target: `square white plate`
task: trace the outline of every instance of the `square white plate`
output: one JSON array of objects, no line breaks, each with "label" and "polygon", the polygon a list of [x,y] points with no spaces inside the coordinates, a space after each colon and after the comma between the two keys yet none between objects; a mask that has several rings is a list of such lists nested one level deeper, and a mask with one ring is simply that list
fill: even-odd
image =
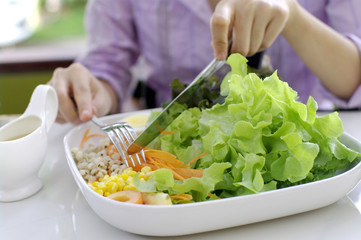
[{"label": "square white plate", "polygon": [[[339,175],[326,179],[301,185],[255,194],[211,201],[176,205],[159,206],[149,205],[129,204],[112,200],[99,195],[89,188],[79,172],[71,153],[72,147],[79,147],[84,131],[90,127],[92,133],[101,133],[101,130],[92,123],[88,122],[78,126],[69,131],[64,138],[64,145],[68,164],[78,186],[91,208],[104,220],[115,227],[125,231],[143,235],[156,236],[173,236],[197,233],[233,227],[277,218],[312,210],[326,206],[339,200],[355,187],[361,176],[361,162],[349,170]],[[133,115],[143,114],[149,116],[150,110],[113,115],[101,118],[105,122],[112,123]],[[346,133],[340,137],[343,143],[347,146],[361,153],[361,143]]]}]

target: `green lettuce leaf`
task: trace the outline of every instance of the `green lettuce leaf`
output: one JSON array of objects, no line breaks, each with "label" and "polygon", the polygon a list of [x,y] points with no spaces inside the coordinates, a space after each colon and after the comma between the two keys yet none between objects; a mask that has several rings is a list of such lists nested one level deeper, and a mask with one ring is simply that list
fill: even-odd
[{"label": "green lettuce leaf", "polygon": [[193,199],[196,201],[204,201],[208,198],[208,194],[214,190],[216,184],[223,180],[223,176],[224,172],[227,168],[231,167],[231,163],[213,163],[209,168],[205,169],[202,178],[197,178],[195,177],[187,179],[180,183],[176,183],[172,189],[178,193],[192,193]]},{"label": "green lettuce leaf", "polygon": [[164,191],[170,193],[170,195],[177,193],[192,193],[194,201],[203,201],[207,200],[208,194],[214,190],[216,184],[223,180],[223,175],[225,170],[232,165],[229,163],[213,163],[209,168],[205,169],[202,177],[198,178],[194,177],[184,180],[183,182],[174,180],[172,173],[169,169],[159,169],[155,171],[153,175],[149,180],[145,182],[141,182],[139,179],[139,172],[133,178],[133,182],[137,189],[142,192],[151,192]]},{"label": "green lettuce leaf", "polygon": [[335,175],[339,171],[360,160],[361,154],[347,147],[341,142],[339,137],[344,133],[341,120],[336,112],[322,116],[317,116],[317,103],[311,96],[306,104],[299,102],[297,92],[290,88],[287,83],[280,80],[276,72],[263,79],[252,73],[247,74],[247,60],[239,54],[232,54],[227,61],[231,69],[224,79],[221,86],[221,95],[226,96],[224,103],[215,105],[205,109],[193,108],[185,110],[167,129],[178,133],[166,136],[159,136],[156,140],[164,151],[168,151],[174,154],[185,163],[194,157],[204,152],[209,153],[191,166],[195,168],[203,168],[205,175],[201,178],[188,179],[182,183],[175,182],[172,187],[160,182],[156,189],[166,189],[171,192],[191,193],[197,201],[204,200],[210,191],[222,197],[228,197],[261,192],[270,190],[314,181]]}]

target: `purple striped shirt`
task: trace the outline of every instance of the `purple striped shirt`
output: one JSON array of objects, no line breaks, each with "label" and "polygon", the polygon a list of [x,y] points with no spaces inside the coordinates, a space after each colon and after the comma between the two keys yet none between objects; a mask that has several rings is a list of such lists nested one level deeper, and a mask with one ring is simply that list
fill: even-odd
[{"label": "purple striped shirt", "polygon": [[[146,80],[149,86],[158,91],[157,100],[159,104],[170,99],[171,95],[169,85],[174,78],[179,78],[182,82],[189,83],[210,61],[213,57],[213,52],[211,46],[210,18],[212,13],[207,0],[151,0],[88,0],[86,26],[88,33],[88,47],[87,52],[77,60],[83,64],[97,77],[108,81],[116,91],[121,101],[128,95],[131,78],[130,69],[141,54],[150,68],[150,73]],[[274,43],[266,52],[271,58],[272,64],[284,81],[288,82],[291,87],[298,92],[300,101],[306,102],[310,95],[314,97],[318,103],[320,109],[329,109],[336,105],[343,108],[361,108],[361,87],[359,87],[348,102],[339,99],[326,90],[315,75],[306,67],[282,36],[279,36]],[[361,52],[361,0],[299,0],[300,4],[315,16],[354,42]]]}]

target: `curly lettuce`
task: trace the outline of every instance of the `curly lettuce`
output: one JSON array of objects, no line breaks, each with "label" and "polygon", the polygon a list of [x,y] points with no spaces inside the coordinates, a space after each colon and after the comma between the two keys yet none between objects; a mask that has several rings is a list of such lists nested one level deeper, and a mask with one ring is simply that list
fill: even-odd
[{"label": "curly lettuce", "polygon": [[280,80],[276,71],[270,76],[262,79],[253,73],[247,73],[247,59],[238,54],[233,54],[226,60],[231,69],[221,84],[221,95],[225,96],[225,102],[205,109],[193,108],[185,110],[166,130],[179,132],[171,135],[160,135],[153,144],[157,144],[161,149],[174,154],[181,160],[186,163],[194,157],[204,152],[209,153],[192,165],[192,167],[205,169],[203,179],[189,179],[181,183],[174,182],[168,170],[158,170],[160,175],[152,182],[141,186],[151,186],[152,191],[161,190],[176,193],[191,193],[196,201],[204,201],[209,193],[214,193],[220,197],[228,197],[256,193],[314,181],[334,176],[337,171],[347,168],[351,163],[359,161],[360,154],[344,145],[339,138],[343,133],[342,123],[337,112],[322,116],[317,116],[317,102],[310,96],[306,105],[298,101],[297,92],[290,88],[287,83]]}]

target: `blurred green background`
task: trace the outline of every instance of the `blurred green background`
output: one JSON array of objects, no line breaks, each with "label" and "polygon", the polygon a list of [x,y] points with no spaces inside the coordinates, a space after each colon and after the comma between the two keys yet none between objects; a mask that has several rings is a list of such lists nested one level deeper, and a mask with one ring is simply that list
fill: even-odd
[{"label": "blurred green background", "polygon": [[41,15],[41,22],[39,26],[31,37],[23,43],[27,45],[31,44],[57,40],[71,37],[71,38],[75,37],[84,36],[85,34],[83,23],[84,12],[85,8],[86,0],[59,0],[61,4],[58,9],[55,9],[51,11],[47,10],[46,5],[46,0],[41,0],[39,3],[39,7]]},{"label": "blurred green background", "polygon": [[[0,56],[2,51],[8,50],[21,52],[24,49],[35,48],[41,50],[42,46],[46,46],[51,48],[52,44],[59,47],[59,42],[65,41],[71,45],[73,39],[77,41],[85,37],[85,33],[83,25],[83,20],[86,0],[35,0],[37,3],[37,13],[33,15],[33,18],[37,18],[38,22],[31,35],[27,38],[19,42],[0,48]],[[57,66],[57,62],[52,62],[52,52],[49,52],[48,61],[38,62],[35,64],[28,58],[19,64],[9,64],[3,61],[0,65],[0,114],[20,114],[24,112],[29,102],[32,93],[36,86],[48,82],[51,77],[53,72]],[[58,51],[62,51],[62,48],[54,47],[54,54]],[[64,60],[59,65],[68,64]],[[68,59],[69,65],[73,59]],[[32,69],[30,66],[37,66]]]}]

